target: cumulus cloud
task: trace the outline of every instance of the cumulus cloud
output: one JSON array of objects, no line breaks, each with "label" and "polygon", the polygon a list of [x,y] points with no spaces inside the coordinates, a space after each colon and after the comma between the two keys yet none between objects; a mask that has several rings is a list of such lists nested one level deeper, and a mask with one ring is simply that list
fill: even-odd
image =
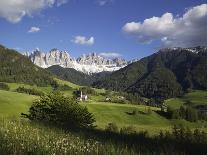
[{"label": "cumulus cloud", "polygon": [[88,38],[84,36],[75,36],[73,40],[71,40],[73,43],[83,45],[93,45],[95,42],[95,38],[93,37]]},{"label": "cumulus cloud", "polygon": [[176,16],[174,17],[172,13],[166,13],[164,14],[160,17],[154,17],[147,19],[146,19],[142,22],[131,22],[127,23],[122,27],[123,31],[137,38],[140,43],[150,43],[155,40],[159,40],[166,46],[180,46],[185,47],[189,46],[206,45],[207,43],[207,4],[201,4],[203,5],[196,6],[188,9],[183,15],[178,17]]},{"label": "cumulus cloud", "polygon": [[31,27],[28,31],[28,33],[35,33],[40,31],[40,28],[38,27]]},{"label": "cumulus cloud", "polygon": [[66,3],[69,0],[1,0],[0,3],[0,17],[4,18],[8,21],[13,23],[17,23],[21,21],[21,19],[25,16],[30,16],[36,12],[41,11],[41,10],[46,8],[55,6],[59,6]]},{"label": "cumulus cloud", "polygon": [[102,52],[104,53],[100,53],[100,55],[105,57],[112,58],[121,57],[122,55],[118,53],[114,52]]}]

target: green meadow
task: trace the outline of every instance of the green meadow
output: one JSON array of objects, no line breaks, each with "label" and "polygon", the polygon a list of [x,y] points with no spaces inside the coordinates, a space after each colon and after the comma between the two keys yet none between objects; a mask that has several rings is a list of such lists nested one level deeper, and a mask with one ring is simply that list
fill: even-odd
[{"label": "green meadow", "polygon": [[[161,130],[171,132],[174,125],[181,125],[189,128],[193,132],[197,129],[207,132],[207,125],[206,121],[189,122],[185,120],[179,120],[167,119],[158,113],[162,110],[159,108],[136,104],[121,104],[109,102],[104,102],[105,97],[102,94],[106,91],[102,89],[95,89],[96,95],[89,96],[89,100],[85,102],[80,102],[81,106],[86,106],[90,112],[94,115],[96,122],[94,131],[86,131],[72,132],[63,130],[55,127],[46,126],[42,124],[33,123],[21,118],[21,113],[27,113],[33,101],[38,100],[38,96],[15,92],[18,87],[32,88],[48,93],[53,91],[53,87],[40,87],[14,83],[6,83],[11,87],[9,91],[0,90],[0,152],[3,152],[3,155],[12,154],[22,155],[31,154],[59,154],[98,155],[109,155],[107,154],[122,155],[149,154],[166,154],[170,151],[174,154],[180,154],[179,148],[180,144],[176,142],[176,139],[166,139],[171,142],[169,146],[166,142],[159,138]],[[206,91],[194,91],[194,92],[187,94],[181,98],[167,99],[165,103],[175,108],[190,102],[193,106],[201,104],[206,104]],[[120,133],[108,133],[104,130],[109,123],[117,124],[118,130],[129,127],[138,134],[132,135],[128,134],[124,135]],[[69,86],[73,89],[61,92],[66,96],[72,97],[73,90],[80,88],[80,87],[69,82],[57,80],[59,84]],[[191,148],[191,145],[186,140],[182,147],[185,152],[189,152],[185,148]],[[195,146],[191,149],[201,152],[205,152],[205,150],[196,150]],[[195,134],[190,134],[192,138],[196,140],[193,136]],[[201,138],[204,135],[200,135]],[[201,149],[203,148],[201,144]]]},{"label": "green meadow", "polygon": [[179,98],[174,98],[166,100],[165,103],[173,108],[177,109],[178,108],[182,105],[186,105],[193,106],[193,107],[199,105],[207,105],[207,91],[197,90],[193,90],[192,92],[188,93],[183,96]]},{"label": "green meadow", "polygon": [[[114,123],[120,128],[128,126],[133,126],[137,131],[141,131],[146,130],[151,134],[156,134],[160,132],[160,130],[169,130],[173,125],[178,124],[176,125],[183,124],[191,128],[201,128],[202,130],[206,130],[207,124],[206,122],[198,122],[194,123],[183,120],[170,120],[158,114],[161,108],[150,107],[143,105],[121,104],[114,103],[108,102],[103,102],[104,98],[101,94],[105,91],[96,89],[98,95],[90,96],[89,101],[79,103],[83,106],[87,106],[88,110],[95,116],[96,122],[95,124],[98,129],[104,130],[108,123]],[[20,118],[21,113],[27,113],[30,106],[34,100],[39,98],[36,96],[20,93],[14,92],[19,86],[23,86],[29,88],[34,88],[48,93],[52,91],[52,87],[39,87],[27,85],[23,84],[9,83],[10,91],[6,91],[0,90],[0,116],[5,117]],[[181,98],[175,98],[166,100],[166,104],[175,108],[185,104],[189,99],[193,105],[206,104],[207,99],[206,95],[207,95],[205,91],[194,91],[194,92],[187,94]],[[62,80],[58,80],[59,84],[64,84],[68,85],[74,89],[81,87]],[[67,96],[72,96],[72,90],[70,91],[61,91]],[[130,114],[134,111],[137,113],[134,115]],[[148,111],[151,110],[150,114]]]}]

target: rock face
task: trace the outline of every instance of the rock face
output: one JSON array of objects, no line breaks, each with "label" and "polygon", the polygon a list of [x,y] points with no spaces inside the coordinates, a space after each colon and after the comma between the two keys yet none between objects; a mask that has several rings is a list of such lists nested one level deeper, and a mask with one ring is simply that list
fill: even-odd
[{"label": "rock face", "polygon": [[50,52],[46,53],[42,52],[38,49],[34,50],[29,56],[30,60],[35,64],[43,68],[47,68],[54,65],[58,65],[65,68],[73,68],[79,71],[83,72],[87,74],[99,73],[100,72],[106,71],[110,72],[118,70],[123,67],[127,65],[129,63],[125,60],[120,58],[108,59],[99,55],[95,53],[91,53],[87,55],[85,55],[85,54],[80,57],[76,59],[72,58],[67,51],[60,51],[57,49],[52,49]]}]

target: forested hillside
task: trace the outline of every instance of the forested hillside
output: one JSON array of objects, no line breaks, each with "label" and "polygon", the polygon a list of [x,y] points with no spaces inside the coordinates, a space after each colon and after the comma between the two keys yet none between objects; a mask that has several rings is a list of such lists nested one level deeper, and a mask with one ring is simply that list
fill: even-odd
[{"label": "forested hillside", "polygon": [[75,84],[88,86],[91,85],[92,85],[92,83],[96,81],[101,79],[107,75],[111,74],[109,73],[111,72],[107,72],[95,73],[91,75],[86,74],[82,72],[76,70],[72,68],[64,68],[60,66],[54,65],[56,66],[52,66],[46,69],[49,71],[53,74],[57,76],[57,77],[62,79],[65,80],[66,80]]},{"label": "forested hillside", "polygon": [[7,82],[14,82],[30,84],[34,84],[40,86],[53,85],[57,83],[53,80],[52,74],[51,74],[45,70],[33,64],[28,58],[13,50],[0,46],[0,81]]},{"label": "forested hillside", "polygon": [[190,89],[207,89],[207,47],[197,47],[195,48],[171,48],[163,49],[156,53],[148,57],[146,57],[137,62],[133,63],[122,69],[113,73],[109,76],[102,80],[97,81],[93,85],[100,88],[104,87],[105,88],[120,91],[126,91],[134,94],[138,94],[145,97],[152,98],[168,98],[181,95],[183,91]]}]

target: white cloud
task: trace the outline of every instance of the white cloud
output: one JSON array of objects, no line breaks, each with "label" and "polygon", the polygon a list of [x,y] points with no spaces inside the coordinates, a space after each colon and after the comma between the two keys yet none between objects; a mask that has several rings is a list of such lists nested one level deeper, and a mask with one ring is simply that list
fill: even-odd
[{"label": "white cloud", "polygon": [[75,36],[73,40],[71,40],[73,43],[83,45],[93,45],[95,42],[95,38],[93,37],[88,38],[84,36]]},{"label": "white cloud", "polygon": [[160,17],[154,17],[147,19],[145,19],[142,23],[140,22],[133,22],[127,23],[122,27],[123,31],[137,38],[140,43],[150,43],[155,40],[159,40],[166,46],[180,46],[185,47],[189,46],[206,45],[207,43],[207,4],[201,4],[203,5],[196,6],[189,9],[181,16],[179,17],[175,16],[175,18],[172,13],[166,13],[164,14]]},{"label": "white cloud", "polygon": [[57,0],[56,4],[57,4],[58,7],[62,5],[67,3],[69,1],[67,0]]},{"label": "white cloud", "polygon": [[40,31],[40,28],[38,27],[31,27],[28,31],[28,33],[35,33]]},{"label": "white cloud", "polygon": [[69,0],[0,0],[0,17],[4,18],[8,21],[13,23],[17,23],[21,21],[21,19],[25,16],[30,16],[35,13],[41,11],[41,10],[46,8],[55,6],[59,6],[66,3]]},{"label": "white cloud", "polygon": [[118,53],[114,52],[103,52],[105,53],[100,53],[100,55],[105,57],[112,58],[121,57],[122,55]]},{"label": "white cloud", "polygon": [[109,4],[113,2],[113,0],[98,0],[97,2],[99,6],[103,6]]}]

